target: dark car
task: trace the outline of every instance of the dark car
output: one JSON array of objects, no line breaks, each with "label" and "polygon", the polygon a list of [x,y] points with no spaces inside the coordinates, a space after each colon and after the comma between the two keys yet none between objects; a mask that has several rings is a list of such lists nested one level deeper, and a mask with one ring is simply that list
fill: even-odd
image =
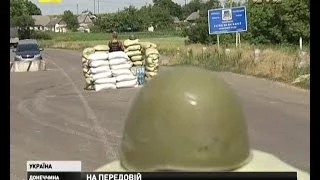
[{"label": "dark car", "polygon": [[27,39],[25,40],[20,40],[15,50],[12,51],[15,52],[15,56],[14,60],[17,61],[27,61],[38,60],[42,60],[42,56],[41,53],[42,49],[41,48],[40,49],[36,40]]}]

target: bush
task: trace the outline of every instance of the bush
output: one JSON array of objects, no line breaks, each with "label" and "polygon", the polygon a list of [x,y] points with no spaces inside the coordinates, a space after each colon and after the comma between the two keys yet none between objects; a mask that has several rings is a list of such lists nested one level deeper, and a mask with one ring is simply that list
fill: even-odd
[{"label": "bush", "polygon": [[44,40],[50,40],[52,39],[52,35],[50,33],[46,32],[40,32],[35,31],[31,32],[31,39]]}]

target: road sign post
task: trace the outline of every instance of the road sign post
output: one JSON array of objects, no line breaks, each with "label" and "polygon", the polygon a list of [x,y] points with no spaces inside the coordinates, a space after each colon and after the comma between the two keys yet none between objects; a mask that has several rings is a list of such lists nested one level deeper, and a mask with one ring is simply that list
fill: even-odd
[{"label": "road sign post", "polygon": [[209,34],[211,35],[216,34],[217,36],[217,42],[219,48],[219,34],[232,33],[236,33],[236,45],[237,47],[239,42],[240,44],[240,37],[239,32],[243,32],[247,31],[247,22],[246,7],[244,6],[239,6],[241,7],[224,8],[214,9],[208,10],[208,22]]}]

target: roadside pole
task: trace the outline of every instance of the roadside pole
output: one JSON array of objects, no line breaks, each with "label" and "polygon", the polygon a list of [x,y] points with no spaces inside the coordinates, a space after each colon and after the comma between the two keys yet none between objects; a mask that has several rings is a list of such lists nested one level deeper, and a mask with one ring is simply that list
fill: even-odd
[{"label": "roadside pole", "polygon": [[235,33],[236,37],[236,49],[238,46],[238,32]]},{"label": "roadside pole", "polygon": [[220,49],[220,45],[219,34],[217,34],[217,43],[218,49]]}]

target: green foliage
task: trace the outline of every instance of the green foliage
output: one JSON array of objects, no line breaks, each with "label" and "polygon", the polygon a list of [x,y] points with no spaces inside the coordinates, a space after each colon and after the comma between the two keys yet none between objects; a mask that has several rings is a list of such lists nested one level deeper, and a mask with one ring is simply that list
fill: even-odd
[{"label": "green foliage", "polygon": [[153,0],[154,6],[155,7],[157,7],[162,9],[166,9],[168,10],[170,15],[172,16],[179,17],[180,19],[181,11],[181,6],[175,3],[171,0]]},{"label": "green foliage", "polygon": [[66,10],[66,12],[65,10],[62,17],[63,21],[65,21],[67,25],[67,28],[73,31],[76,31],[79,26],[78,23],[77,18],[70,10]]},{"label": "green foliage", "polygon": [[132,32],[145,31],[148,27],[152,25],[159,30],[164,29],[168,29],[172,28],[173,24],[173,19],[170,14],[170,10],[164,8],[160,6],[162,5],[154,6],[148,5],[150,6],[145,6],[139,9],[135,8],[136,7],[130,6],[122,10],[117,13],[109,13],[98,16],[94,24],[95,24],[96,28],[95,29],[96,31],[100,30],[102,32],[110,32],[114,31],[123,32]]},{"label": "green foliage", "polygon": [[42,14],[40,9],[33,3],[31,1],[27,0],[26,2],[25,0],[27,11],[28,9],[29,15],[40,15]]},{"label": "green foliage", "polygon": [[44,32],[34,31],[32,31],[30,36],[32,39],[43,40],[49,40],[53,39],[52,34]]},{"label": "green foliage", "polygon": [[[224,4],[227,7],[243,5],[247,6],[248,31],[242,34],[243,39],[255,44],[278,44],[282,43],[291,44],[299,44],[299,38],[302,37],[307,44],[310,38],[310,14],[307,0],[283,0],[281,4],[256,4],[250,3],[240,4],[229,0]],[[216,40],[210,36],[203,35],[208,32],[208,28],[205,28],[205,24],[207,27],[207,10],[213,8],[213,6],[204,5],[203,7],[208,7],[206,8],[200,8],[201,19],[197,25],[191,27],[187,32],[185,31],[184,35],[189,37],[191,42],[211,43],[215,43]],[[233,35],[226,34],[224,35],[220,35],[220,40],[235,41]],[[193,7],[201,7],[201,6],[198,1],[193,1]],[[218,8],[217,3],[214,8]]]},{"label": "green foliage", "polygon": [[34,15],[39,15],[41,14],[41,10],[34,4],[30,1],[26,0],[10,0],[10,27],[20,27],[19,34],[20,38],[24,39],[25,38],[30,38],[31,33],[29,29],[29,27],[34,25],[34,21],[31,16]]}]

